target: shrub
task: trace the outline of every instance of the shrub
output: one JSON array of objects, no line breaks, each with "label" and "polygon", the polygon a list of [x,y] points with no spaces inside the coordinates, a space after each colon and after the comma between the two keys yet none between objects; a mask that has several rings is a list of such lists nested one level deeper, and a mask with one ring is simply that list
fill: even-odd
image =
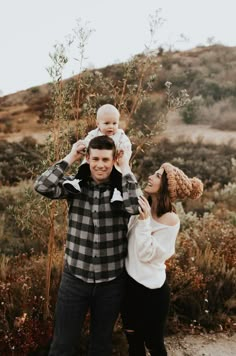
[{"label": "shrub", "polygon": [[[49,208],[47,199],[39,196],[33,189],[33,182],[27,182],[17,186],[18,187],[4,187],[0,188],[0,218],[1,222],[0,237],[0,252],[9,255],[15,255],[21,253],[31,253],[32,250],[36,253],[46,253],[48,244],[47,237],[49,233],[50,225],[50,219],[48,214]],[[61,249],[64,243],[65,231],[67,225],[64,216],[64,212],[67,208],[66,202],[58,202],[58,210],[57,215],[55,218],[55,233],[56,235],[55,246]],[[61,228],[61,223],[65,227]]]},{"label": "shrub", "polygon": [[181,110],[181,114],[183,121],[187,124],[194,124],[198,122],[199,120],[200,112],[200,108],[202,104],[202,98],[200,97],[195,97]]},{"label": "shrub", "polygon": [[205,98],[210,97],[212,97],[214,101],[219,101],[225,98],[230,96],[235,95],[235,89],[230,86],[223,86],[221,85],[217,82],[213,81],[206,81],[202,87],[200,91],[202,96]]},{"label": "shrub", "polygon": [[213,128],[221,130],[236,131],[236,115],[235,111],[230,111],[229,109],[229,111],[215,118],[213,122],[212,127]]},{"label": "shrub", "polygon": [[220,203],[224,203],[224,207],[228,206],[227,207],[228,209],[236,211],[236,183],[232,183],[230,182],[224,186],[221,190],[216,190],[214,193],[214,199],[216,202],[217,203],[222,202]]},{"label": "shrub", "polygon": [[41,155],[38,150],[38,146],[34,140],[29,138],[25,138],[25,139],[18,143],[14,142],[10,143],[6,141],[0,141],[0,177],[2,185],[12,185],[17,183],[25,179],[29,179],[34,176],[33,172],[39,164],[41,159]]},{"label": "shrub", "polygon": [[172,292],[172,298],[169,329],[171,326],[171,320],[176,319],[191,326],[195,322],[202,329],[208,330],[210,329],[219,330],[232,328],[234,318],[236,310],[235,290],[236,286],[235,256],[236,250],[236,228],[224,220],[220,221],[219,217],[215,217],[206,213],[199,221],[194,222],[188,226],[180,233],[177,241],[176,254],[167,264],[168,275]]},{"label": "shrub", "polygon": [[[24,253],[8,259],[3,254],[0,261],[1,267],[0,290],[0,347],[2,355],[8,355],[12,354],[21,355],[27,355],[36,350],[38,346],[45,347],[47,346],[52,335],[53,320],[52,317],[47,320],[43,320],[43,312],[45,281],[45,257],[37,256],[28,256]],[[54,310],[57,290],[60,276],[61,266],[61,255],[58,255],[52,271],[53,277],[53,282],[51,285],[51,302],[50,306],[52,311]]]},{"label": "shrub", "polygon": [[234,101],[236,101],[231,97],[227,98],[218,102],[208,103],[207,106],[201,106],[200,111],[198,122],[202,123],[206,123],[211,125],[211,127],[216,128],[222,130],[234,130],[236,129],[235,110],[235,105]]}]

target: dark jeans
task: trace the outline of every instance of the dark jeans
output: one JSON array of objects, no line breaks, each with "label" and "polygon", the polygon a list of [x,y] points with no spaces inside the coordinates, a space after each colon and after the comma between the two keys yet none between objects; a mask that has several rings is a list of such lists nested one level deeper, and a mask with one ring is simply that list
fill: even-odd
[{"label": "dark jeans", "polygon": [[124,301],[122,304],[122,319],[129,346],[129,356],[146,356],[145,345],[151,356],[166,356],[167,352],[164,343],[164,332],[168,313],[170,298],[170,289],[166,281],[161,288],[153,289],[149,289],[138,283],[129,276],[128,275],[127,282],[126,293]]},{"label": "dark jeans", "polygon": [[125,278],[125,274],[120,275],[119,277],[109,282],[101,283],[86,283],[72,275],[65,266],[58,294],[56,310],[54,335],[49,355],[52,356],[79,356],[80,340],[80,335],[87,312],[90,308],[90,337],[89,356],[112,356],[112,334],[114,326],[120,310],[120,305],[124,294]]}]

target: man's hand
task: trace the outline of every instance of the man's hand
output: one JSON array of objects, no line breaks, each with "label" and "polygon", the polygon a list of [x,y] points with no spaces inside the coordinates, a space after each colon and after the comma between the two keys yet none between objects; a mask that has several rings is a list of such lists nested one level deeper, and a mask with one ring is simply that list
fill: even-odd
[{"label": "man's hand", "polygon": [[86,151],[86,147],[82,140],[78,140],[78,141],[74,143],[70,152],[63,160],[64,160],[70,165],[74,163],[76,161],[80,161],[81,157],[85,155]]}]

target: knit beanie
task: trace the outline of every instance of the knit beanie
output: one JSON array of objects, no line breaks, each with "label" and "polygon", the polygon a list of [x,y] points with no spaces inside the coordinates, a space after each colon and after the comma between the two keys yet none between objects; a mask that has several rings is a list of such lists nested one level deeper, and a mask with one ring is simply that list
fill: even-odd
[{"label": "knit beanie", "polygon": [[183,171],[169,163],[165,163],[160,166],[166,171],[168,183],[168,188],[170,196],[170,199],[173,203],[177,199],[185,199],[183,198],[198,199],[202,195],[203,191],[203,184],[201,180],[195,177],[191,178],[187,177]]}]

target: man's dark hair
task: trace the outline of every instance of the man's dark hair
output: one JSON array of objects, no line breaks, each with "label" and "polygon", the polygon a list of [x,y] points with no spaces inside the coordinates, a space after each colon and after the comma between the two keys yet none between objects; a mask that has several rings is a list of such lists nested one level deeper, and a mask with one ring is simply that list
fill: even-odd
[{"label": "man's dark hair", "polygon": [[90,153],[90,149],[96,149],[103,150],[101,149],[112,150],[113,152],[113,157],[115,157],[116,151],[116,147],[114,142],[113,139],[105,135],[101,135],[103,136],[98,136],[94,138],[90,141],[88,146],[87,151],[88,155]]}]

